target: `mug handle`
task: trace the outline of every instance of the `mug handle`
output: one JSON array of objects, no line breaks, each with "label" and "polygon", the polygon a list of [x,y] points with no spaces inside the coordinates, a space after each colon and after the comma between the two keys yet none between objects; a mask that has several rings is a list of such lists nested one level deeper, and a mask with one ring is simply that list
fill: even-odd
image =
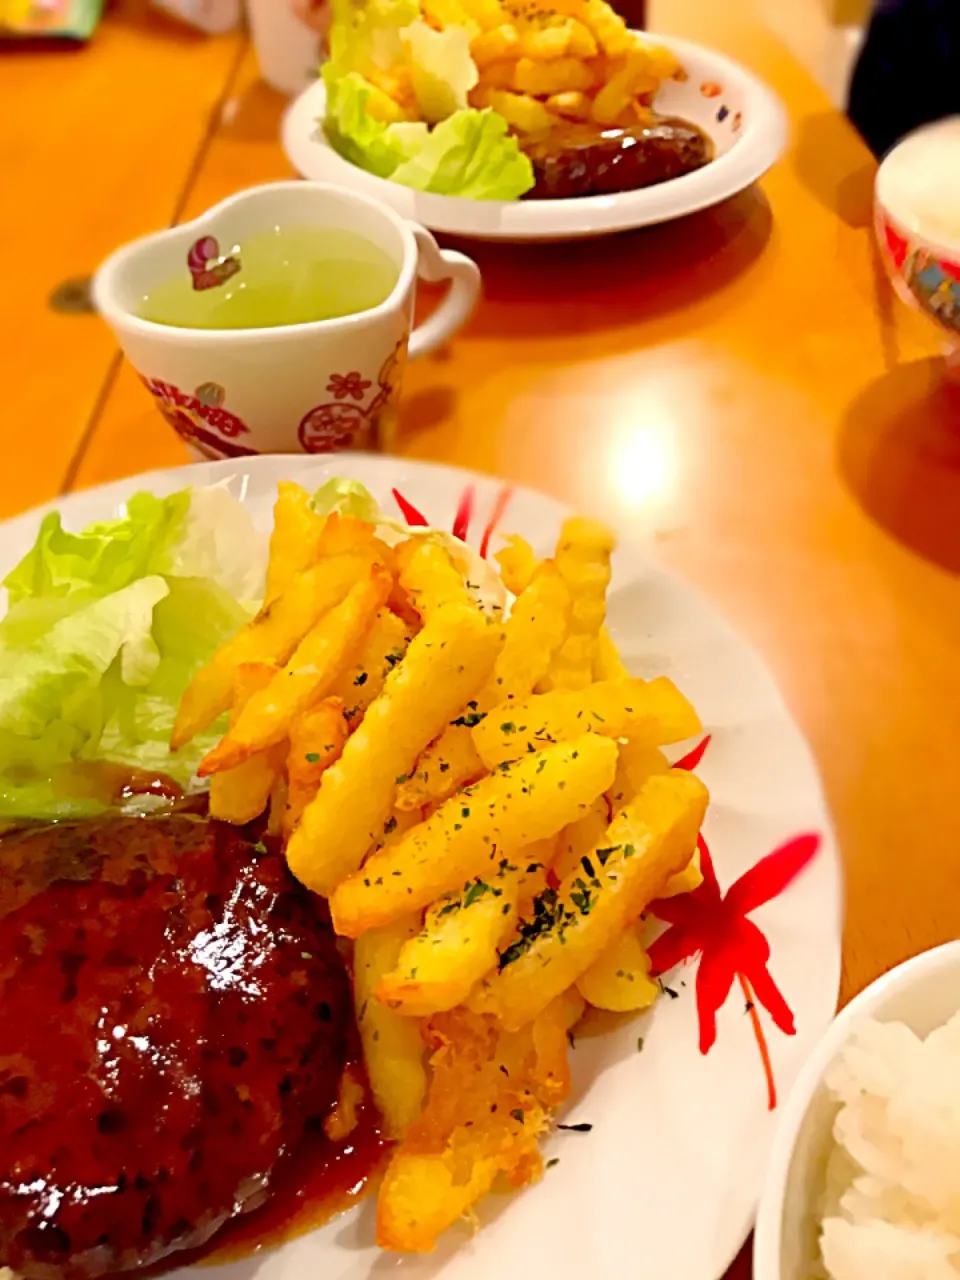
[{"label": "mug handle", "polygon": [[411,332],[408,353],[410,359],[430,353],[441,345],[464,324],[475,306],[480,294],[481,278],[479,269],[472,259],[456,251],[440,249],[432,235],[424,227],[410,223],[418,247],[418,277],[432,283],[450,279],[450,287],[446,296],[434,312]]}]

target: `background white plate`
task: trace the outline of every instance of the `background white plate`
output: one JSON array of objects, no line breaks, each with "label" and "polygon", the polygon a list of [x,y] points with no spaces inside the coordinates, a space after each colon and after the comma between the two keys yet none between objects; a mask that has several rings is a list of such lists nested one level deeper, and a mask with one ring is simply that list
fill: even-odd
[{"label": "background white plate", "polygon": [[329,145],[318,122],[324,118],[326,97],[323,82],[319,80],[290,105],[283,121],[282,138],[287,157],[303,177],[353,188],[386,203],[402,215],[435,231],[483,240],[557,240],[589,237],[668,221],[712,205],[739,192],[760,177],[783,154],[788,132],[786,114],[779,100],[763,82],[731,59],[691,42],[658,34],[651,38],[676,53],[689,74],[685,83],[665,82],[656,100],[657,110],[696,123],[713,139],[718,157],[703,169],[646,189],[612,195],[558,200],[480,201],[421,193],[370,174],[345,160]]},{"label": "background white plate", "polygon": [[[716,1280],[730,1263],[752,1224],[774,1128],[756,1043],[736,986],[718,1018],[718,1041],[707,1058],[699,1054],[693,966],[668,979],[679,998],[661,998],[651,1012],[597,1038],[580,1038],[572,1055],[575,1082],[568,1117],[595,1125],[591,1134],[554,1133],[545,1154],[561,1158],[538,1185],[512,1197],[492,1197],[481,1206],[482,1232],[452,1231],[436,1255],[421,1260],[380,1255],[374,1247],[372,1202],[279,1249],[216,1269],[216,1280],[370,1280],[394,1275],[402,1280],[532,1280],[624,1280]],[[840,970],[841,871],[827,813],[810,753],[760,660],[689,588],[630,547],[618,550],[610,599],[610,627],[632,672],[640,675],[669,674],[693,700],[713,740],[698,771],[713,795],[705,829],[722,889],[792,834],[817,830],[825,840],[819,855],[787,893],[752,916],[771,943],[770,971],[796,1015],[797,1037],[784,1038],[762,1014],[781,1098],[834,1014]],[[474,546],[500,486],[495,481],[451,468],[382,457],[341,454],[325,462],[278,455],[155,472],[56,502],[72,529],[117,514],[122,503],[140,488],[164,495],[186,485],[226,481],[264,530],[269,529],[277,479],[291,477],[312,488],[335,474],[358,478],[390,509],[394,485],[437,526],[451,528],[459,496],[468,481],[477,483]],[[566,508],[545,496],[518,488],[501,527],[525,535],[541,555],[551,552]],[[6,571],[33,543],[42,510],[0,526],[0,568]]]}]

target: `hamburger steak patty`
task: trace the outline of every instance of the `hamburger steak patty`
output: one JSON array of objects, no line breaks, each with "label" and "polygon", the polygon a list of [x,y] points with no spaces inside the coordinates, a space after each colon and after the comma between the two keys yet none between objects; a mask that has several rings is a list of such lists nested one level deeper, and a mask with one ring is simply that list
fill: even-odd
[{"label": "hamburger steak patty", "polygon": [[22,832],[0,840],[0,1261],[28,1278],[89,1277],[152,1263],[170,1252],[204,1243],[229,1217],[262,1203],[279,1160],[298,1142],[309,1118],[324,1114],[335,1097],[345,1052],[348,982],[329,924],[317,914],[317,903],[291,877],[281,856],[224,824],[183,812],[156,818],[113,817]]}]

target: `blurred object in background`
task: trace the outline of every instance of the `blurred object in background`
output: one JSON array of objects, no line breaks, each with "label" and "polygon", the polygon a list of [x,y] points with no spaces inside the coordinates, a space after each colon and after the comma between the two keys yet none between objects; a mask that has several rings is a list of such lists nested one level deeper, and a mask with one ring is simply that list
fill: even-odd
[{"label": "blurred object in background", "polygon": [[321,56],[321,41],[328,23],[328,3],[316,3],[312,0],[248,0],[249,21],[262,77],[270,86],[285,95],[299,94],[316,77]]},{"label": "blurred object in background", "polygon": [[611,0],[612,7],[624,18],[629,26],[634,29],[645,29],[647,22],[647,0]]},{"label": "blurred object in background", "polygon": [[960,112],[960,0],[876,0],[873,16],[852,79],[847,113],[877,158],[885,155],[902,136],[923,125]]},{"label": "blurred object in background", "polygon": [[25,38],[47,37],[85,39],[89,37],[101,16],[102,0],[0,0],[0,37]]},{"label": "blurred object in background", "polygon": [[152,0],[156,7],[197,27],[210,33],[221,33],[231,30],[239,24],[242,8],[241,0]]}]

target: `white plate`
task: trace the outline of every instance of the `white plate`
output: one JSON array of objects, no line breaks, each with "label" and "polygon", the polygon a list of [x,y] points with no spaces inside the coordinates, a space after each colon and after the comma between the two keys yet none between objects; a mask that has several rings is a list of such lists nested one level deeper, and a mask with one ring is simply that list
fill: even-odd
[{"label": "white plate", "polygon": [[[538,1185],[514,1196],[492,1197],[481,1206],[482,1231],[453,1230],[432,1258],[397,1260],[374,1249],[371,1202],[280,1249],[218,1268],[217,1280],[373,1280],[393,1274],[405,1280],[522,1280],[549,1275],[552,1280],[624,1280],[718,1280],[738,1249],[752,1224],[774,1128],[756,1041],[736,987],[719,1014],[717,1043],[706,1058],[699,1053],[693,965],[667,979],[678,998],[662,997],[651,1012],[598,1037],[580,1039],[573,1054],[574,1089],[569,1116],[595,1125],[591,1134],[555,1133],[546,1142],[546,1156],[561,1158]],[[628,664],[637,675],[669,674],[692,699],[713,739],[698,770],[713,795],[705,830],[723,889],[760,858],[802,830],[820,832],[824,842],[817,857],[787,892],[753,916],[771,944],[770,970],[796,1016],[797,1036],[786,1038],[761,1014],[781,1096],[831,1020],[836,1006],[841,954],[841,872],[828,817],[811,754],[759,659],[687,586],[627,546],[616,554],[608,622]],[[450,468],[383,457],[341,454],[326,462],[277,455],[160,471],[69,497],[56,504],[71,528],[114,515],[129,496],[143,487],[162,495],[187,485],[226,481],[263,529],[269,529],[277,479],[291,477],[312,488],[334,474],[358,478],[391,509],[394,485],[438,526],[450,528],[465,483],[477,484],[474,545],[499,488],[495,481]],[[502,527],[526,536],[540,554],[550,553],[566,509],[532,490],[516,490]],[[5,572],[32,543],[42,512],[32,512],[0,527],[0,566]]]},{"label": "white plate", "polygon": [[318,123],[325,115],[325,87],[319,80],[290,105],[283,121],[282,140],[288,158],[303,177],[350,187],[385,202],[401,214],[435,231],[484,240],[558,240],[590,237],[668,221],[710,206],[732,196],[760,178],[784,151],[788,132],[785,111],[773,92],[750,72],[732,60],[697,44],[656,34],[655,39],[677,55],[689,74],[685,83],[665,82],[656,100],[657,110],[695,123],[713,139],[718,157],[705,168],[650,188],[612,195],[559,200],[479,201],[421,193],[370,174],[342,158],[328,143]]}]

